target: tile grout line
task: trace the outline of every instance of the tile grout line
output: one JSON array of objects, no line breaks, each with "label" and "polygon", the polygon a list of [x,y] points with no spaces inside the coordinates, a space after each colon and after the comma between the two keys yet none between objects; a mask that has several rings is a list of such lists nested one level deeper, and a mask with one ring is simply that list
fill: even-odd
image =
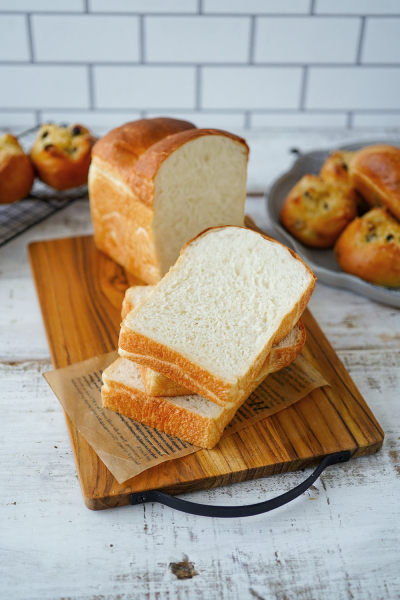
[{"label": "tile grout line", "polygon": [[144,15],[140,15],[139,20],[139,62],[142,64],[146,63],[145,62],[145,30]]},{"label": "tile grout line", "polygon": [[34,57],[34,53],[33,40],[31,22],[31,13],[26,13],[26,22],[28,38],[28,44],[30,56],[30,63],[34,63],[35,62]]},{"label": "tile grout line", "polygon": [[308,67],[306,64],[303,68],[303,75],[302,79],[300,96],[299,109],[300,112],[304,112],[305,108],[308,79]]},{"label": "tile grout line", "polygon": [[347,117],[347,123],[346,125],[347,129],[353,129],[353,112],[351,111],[349,111]]},{"label": "tile grout line", "polygon": [[363,44],[365,27],[366,17],[362,16],[361,20],[361,24],[359,36],[357,53],[356,62],[357,65],[361,65],[361,57],[363,48]]},{"label": "tile grout line", "polygon": [[249,56],[248,63],[250,64],[254,64],[255,41],[256,17],[254,14],[253,16],[251,16],[250,26],[250,30],[249,51]]},{"label": "tile grout line", "polygon": [[197,65],[196,68],[196,72],[195,93],[195,110],[201,111],[201,107],[202,89],[201,91],[202,83],[202,76],[201,65]]},{"label": "tile grout line", "polygon": [[95,101],[94,80],[93,65],[89,64],[87,65],[88,69],[88,82],[89,100],[89,104],[90,110],[94,111],[96,110]]}]

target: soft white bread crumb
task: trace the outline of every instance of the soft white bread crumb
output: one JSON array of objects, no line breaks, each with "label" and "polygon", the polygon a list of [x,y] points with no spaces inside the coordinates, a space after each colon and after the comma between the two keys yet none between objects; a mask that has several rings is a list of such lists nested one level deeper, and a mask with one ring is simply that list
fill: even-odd
[{"label": "soft white bread crumb", "polygon": [[131,286],[126,290],[122,306],[121,315],[122,320],[124,320],[129,312],[134,308],[145,298],[146,298],[155,287],[156,286],[151,285],[146,286]]},{"label": "soft white bread crumb", "polygon": [[208,230],[187,244],[177,262],[149,296],[127,316],[121,327],[120,354],[134,354],[136,362],[148,366],[207,398],[222,405],[239,399],[260,370],[273,345],[287,335],[301,315],[315,286],[315,277],[308,267],[292,252],[284,246],[248,229],[233,227],[224,227]]},{"label": "soft white bread crumb", "polygon": [[244,225],[244,206],[246,195],[247,163],[247,152],[244,145],[223,135],[210,135],[191,140],[173,152],[161,165],[154,180],[154,213],[152,229],[156,252],[162,276],[178,258],[182,247],[189,240],[208,227],[223,225]]}]

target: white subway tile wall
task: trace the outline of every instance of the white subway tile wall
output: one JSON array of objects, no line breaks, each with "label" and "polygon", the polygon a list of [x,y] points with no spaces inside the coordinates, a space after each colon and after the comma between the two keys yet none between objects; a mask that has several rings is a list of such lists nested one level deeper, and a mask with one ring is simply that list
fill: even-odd
[{"label": "white subway tile wall", "polygon": [[80,121],[100,132],[137,118],[168,115],[193,121],[197,126],[260,131],[273,128],[367,128],[400,127],[400,0],[229,0],[0,0],[0,129],[20,130],[47,120],[62,122]]}]

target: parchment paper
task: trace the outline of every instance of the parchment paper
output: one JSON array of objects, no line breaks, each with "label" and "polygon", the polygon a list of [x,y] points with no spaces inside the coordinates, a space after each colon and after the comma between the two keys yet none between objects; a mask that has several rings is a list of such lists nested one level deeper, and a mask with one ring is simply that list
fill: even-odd
[{"label": "parchment paper", "polygon": [[[193,453],[202,449],[188,443],[143,425],[138,422],[102,407],[101,394],[102,372],[118,358],[117,351],[99,356],[43,375],[56,395],[62,406],[77,429],[87,441],[117,480],[121,483],[149,468],[163,462]],[[225,430],[223,437],[228,436],[297,402],[314,389],[328,384],[325,379],[300,355],[289,367],[268,376],[252,394],[240,409]]]}]

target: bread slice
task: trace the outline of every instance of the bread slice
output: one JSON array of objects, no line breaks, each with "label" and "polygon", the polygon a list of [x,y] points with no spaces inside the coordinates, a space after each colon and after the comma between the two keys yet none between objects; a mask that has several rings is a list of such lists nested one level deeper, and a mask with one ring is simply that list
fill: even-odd
[{"label": "bread slice", "polygon": [[211,129],[197,129],[190,123],[174,119],[161,118],[141,120],[127,124],[110,132],[94,145],[88,183],[95,242],[97,247],[142,280],[151,284],[157,283],[177,259],[182,246],[194,236],[208,227],[219,225],[243,225],[246,190],[248,147],[243,139],[227,132]]},{"label": "bread slice", "polygon": [[103,406],[136,420],[144,424],[204,448],[212,448],[217,444],[226,426],[232,419],[238,408],[267,375],[288,366],[298,356],[305,341],[305,328],[301,321],[288,336],[273,348],[260,374],[251,382],[242,400],[238,402],[233,402],[222,407],[196,394],[167,397],[155,397],[147,394],[140,373],[139,366],[124,358],[119,358],[103,372],[102,400]]},{"label": "bread slice", "polygon": [[[271,372],[269,358],[263,366],[257,378],[260,383],[269,373],[282,368],[281,364],[288,364],[297,357],[305,342],[306,335],[305,328],[301,319],[297,323],[288,335],[276,345],[272,349],[275,353],[273,360],[275,367]],[[190,395],[192,392],[187,388],[148,367],[139,364],[139,368],[146,393],[152,396],[169,396]],[[122,319],[145,298],[146,298],[156,286],[132,286],[126,290],[121,313]],[[129,358],[128,353],[125,353],[125,358]]]},{"label": "bread slice", "polygon": [[273,345],[278,343],[291,331],[303,312],[315,286],[315,275],[296,254],[281,244],[249,229],[229,226],[207,230],[195,238],[184,247],[177,262],[149,296],[128,314],[121,327],[119,346],[120,355],[151,368],[204,397],[222,406],[242,400],[250,384],[256,377],[271,351]]},{"label": "bread slice", "polygon": [[[273,364],[271,364],[271,355],[269,355],[254,381],[258,385],[264,380],[267,375],[283,368],[297,357],[305,343],[306,335],[305,329],[301,317],[298,322],[287,336],[277,344],[272,347],[273,359]],[[148,367],[142,365],[138,365],[146,393],[152,396],[175,396],[191,394],[190,390]]]},{"label": "bread slice", "polygon": [[155,287],[154,285],[141,286],[137,286],[139,285],[130,287],[126,290],[122,306],[121,315],[122,320],[124,320],[130,311],[134,308],[145,298],[146,298]]}]

